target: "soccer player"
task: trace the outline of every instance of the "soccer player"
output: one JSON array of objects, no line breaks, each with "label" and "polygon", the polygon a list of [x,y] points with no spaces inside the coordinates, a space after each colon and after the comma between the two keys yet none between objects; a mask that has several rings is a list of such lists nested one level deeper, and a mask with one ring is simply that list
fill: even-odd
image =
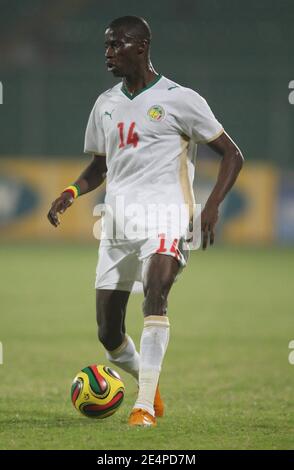
[{"label": "soccer player", "polygon": [[[53,203],[48,215],[49,221],[56,227],[60,224],[58,213],[62,213],[71,206],[76,197],[94,190],[101,185],[107,175],[106,197],[105,202],[113,211],[113,224],[120,228],[125,220],[130,221],[130,212],[126,209],[135,202],[145,209],[151,204],[156,208],[161,204],[187,205],[188,209],[188,223],[193,212],[194,203],[192,185],[197,143],[206,143],[222,157],[216,183],[201,213],[202,249],[213,243],[219,207],[234,183],[243,163],[242,154],[215,117],[207,103],[196,91],[182,86],[156,72],[150,61],[151,30],[146,21],[140,17],[126,16],[111,21],[105,32],[105,53],[107,69],[116,77],[121,77],[122,81],[99,96],[90,114],[85,137],[85,152],[93,155],[92,161],[76,181],[62,192]],[[187,261],[187,251],[182,243],[185,232],[180,228],[177,237],[164,232],[161,219],[151,218],[147,223],[149,229],[155,230],[155,236],[141,235],[134,238],[118,236],[111,237],[106,233],[100,244],[95,286],[97,311],[98,336],[106,351],[106,356],[112,363],[133,375],[138,383],[138,396],[128,421],[131,426],[156,426],[156,418],[164,414],[164,405],[159,393],[158,384],[162,364],[169,341],[169,320],[167,316],[167,300],[169,292],[177,276]],[[125,319],[128,300],[134,281],[143,281],[144,298],[143,307],[144,321],[139,354],[131,337],[126,334]],[[123,198],[125,211],[116,211],[119,198]],[[138,217],[135,222],[142,228],[143,218]],[[174,227],[175,218],[171,216],[170,223]]]}]

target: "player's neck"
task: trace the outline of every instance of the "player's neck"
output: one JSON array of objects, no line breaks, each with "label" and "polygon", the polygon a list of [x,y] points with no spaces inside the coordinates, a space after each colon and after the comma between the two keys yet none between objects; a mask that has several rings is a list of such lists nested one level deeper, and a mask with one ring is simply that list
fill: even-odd
[{"label": "player's neck", "polygon": [[136,70],[131,74],[123,78],[123,86],[127,89],[130,94],[133,94],[148,86],[148,84],[155,80],[158,74],[155,70],[150,62],[145,66],[140,68]]}]

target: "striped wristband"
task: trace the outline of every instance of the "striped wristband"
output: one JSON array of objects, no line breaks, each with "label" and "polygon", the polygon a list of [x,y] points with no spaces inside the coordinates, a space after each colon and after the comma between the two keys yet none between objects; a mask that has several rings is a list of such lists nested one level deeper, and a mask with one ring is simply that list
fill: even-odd
[{"label": "striped wristband", "polygon": [[62,193],[68,192],[69,193],[73,196],[74,200],[75,199],[79,196],[80,196],[80,189],[79,185],[75,184],[73,185],[71,185],[65,188]]}]

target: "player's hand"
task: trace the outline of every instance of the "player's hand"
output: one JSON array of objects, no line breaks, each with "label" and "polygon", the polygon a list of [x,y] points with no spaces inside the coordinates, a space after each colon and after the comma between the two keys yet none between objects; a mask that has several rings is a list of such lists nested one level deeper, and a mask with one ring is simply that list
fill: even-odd
[{"label": "player's hand", "polygon": [[214,241],[215,231],[215,226],[218,219],[218,205],[214,202],[207,202],[201,214],[201,229],[203,237],[202,238],[202,247],[205,251],[209,240],[209,245],[213,245]]},{"label": "player's hand", "polygon": [[49,211],[47,216],[51,224],[56,227],[60,224],[60,221],[58,215],[64,213],[67,208],[71,206],[74,200],[73,196],[68,192],[64,192],[54,201],[53,202],[50,210]]}]

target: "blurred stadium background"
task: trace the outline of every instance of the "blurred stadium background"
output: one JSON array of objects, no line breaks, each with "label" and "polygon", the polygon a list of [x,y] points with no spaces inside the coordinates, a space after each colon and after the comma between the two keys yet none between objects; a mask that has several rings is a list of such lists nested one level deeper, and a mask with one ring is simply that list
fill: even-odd
[{"label": "blurred stadium background", "polygon": [[[293,296],[289,282],[293,278],[294,240],[294,105],[290,103],[290,83],[293,79],[294,2],[290,0],[233,1],[229,0],[162,0],[153,2],[90,0],[0,0],[0,80],[3,86],[3,102],[0,106],[0,296],[1,319],[0,339],[3,343],[4,364],[0,365],[2,408],[0,448],[148,448],[293,448],[293,371],[288,361],[289,341],[293,338]],[[182,84],[196,89],[206,98],[218,118],[243,151],[246,161],[238,182],[222,206],[215,249],[192,254],[189,268],[172,293],[170,302],[175,341],[171,342],[162,381],[170,413],[162,434],[151,434],[147,444],[138,434],[130,433],[121,438],[128,409],[104,425],[112,436],[83,421],[90,433],[83,435],[68,401],[69,381],[79,369],[92,361],[97,347],[94,314],[93,285],[97,243],[92,234],[94,205],[104,197],[101,191],[80,199],[65,215],[58,230],[48,225],[46,214],[51,203],[64,187],[73,181],[90,159],[82,154],[85,125],[96,96],[116,82],[104,67],[104,29],[112,19],[125,14],[145,16],[153,31],[152,60],[156,70]],[[219,159],[206,146],[200,146],[195,188],[197,202],[204,202],[215,180]],[[140,296],[132,296],[129,310],[129,330],[138,344],[141,330]],[[174,370],[180,370],[189,383],[184,397],[173,379]],[[135,390],[128,377],[124,376],[129,390]],[[127,397],[127,405],[131,406],[133,397]]]},{"label": "blurred stadium background", "polygon": [[[50,202],[79,172],[88,160],[82,156],[84,132],[89,113],[97,95],[116,82],[104,67],[104,29],[111,19],[126,13],[142,15],[150,21],[153,33],[152,57],[155,68],[176,81],[196,89],[206,97],[216,115],[244,152],[246,163],[238,184],[223,206],[219,237],[230,243],[292,243],[294,239],[294,193],[293,172],[294,138],[294,106],[289,103],[289,82],[294,79],[292,60],[294,5],[291,0],[264,0],[246,3],[246,9],[241,2],[208,0],[200,1],[179,0],[154,2],[138,6],[136,1],[61,0],[40,2],[36,0],[15,1],[1,0],[0,33],[0,79],[3,85],[3,103],[0,108],[0,159],[0,216],[1,238],[40,239],[54,237],[91,240],[93,197],[89,197],[64,218],[64,228],[57,233],[47,225],[44,215]],[[215,175],[215,163],[218,159],[204,147],[199,149],[199,164],[196,177],[197,201],[204,201]]]}]

